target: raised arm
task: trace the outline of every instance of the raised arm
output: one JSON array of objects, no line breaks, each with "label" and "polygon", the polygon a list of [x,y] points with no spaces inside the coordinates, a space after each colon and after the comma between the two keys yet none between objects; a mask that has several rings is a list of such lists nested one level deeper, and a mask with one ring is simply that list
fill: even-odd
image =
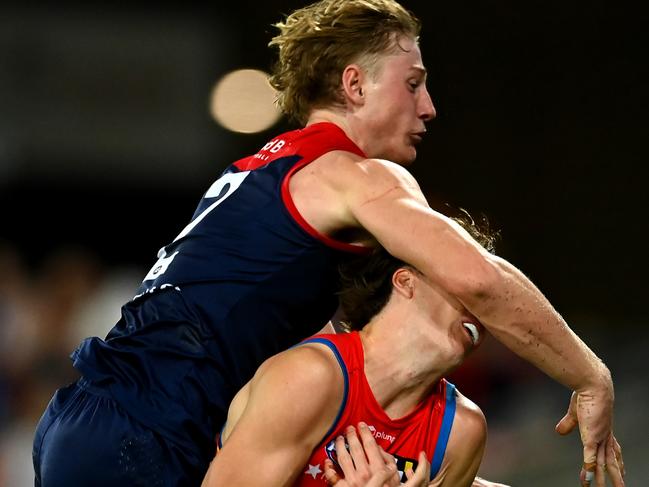
[{"label": "raised arm", "polygon": [[460,300],[489,330],[501,342],[561,383],[575,390],[595,385],[611,385],[608,370],[589,348],[572,332],[565,322],[534,284],[510,263],[488,252],[454,221],[429,207],[416,182],[406,170],[386,161],[369,160],[348,166],[354,185],[348,185],[346,200],[353,217],[365,228],[393,255],[415,266]]},{"label": "raised arm", "polygon": [[[460,300],[469,311],[476,316],[495,337],[510,349],[577,393],[575,414],[578,421],[584,447],[584,462],[594,462],[599,451],[600,457],[612,429],[613,387],[609,370],[572,330],[535,285],[511,263],[489,253],[479,245],[455,222],[430,208],[413,177],[403,168],[387,161],[367,160],[352,163],[340,156],[323,176],[341,199],[339,210],[343,218],[349,218],[345,225],[365,228],[393,255],[415,266]],[[622,486],[621,482],[614,482],[615,487]]]},{"label": "raised arm", "polygon": [[335,419],[343,397],[343,381],[339,367],[329,351],[317,345],[307,345],[292,349],[270,359],[263,364],[248,385],[247,400],[233,416],[234,425],[229,424],[223,447],[212,462],[203,483],[203,487],[255,487],[262,484],[269,487],[291,486],[301,473],[313,449],[320,441]]}]

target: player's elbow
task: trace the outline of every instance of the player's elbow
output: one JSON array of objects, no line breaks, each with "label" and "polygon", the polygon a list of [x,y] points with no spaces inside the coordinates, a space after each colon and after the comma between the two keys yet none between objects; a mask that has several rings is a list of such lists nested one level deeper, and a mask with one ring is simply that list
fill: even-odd
[{"label": "player's elbow", "polygon": [[473,263],[465,268],[465,271],[454,276],[449,281],[449,291],[468,306],[475,307],[482,307],[490,303],[504,280],[507,279],[507,273],[499,264],[498,260],[495,256],[485,253],[476,258]]}]

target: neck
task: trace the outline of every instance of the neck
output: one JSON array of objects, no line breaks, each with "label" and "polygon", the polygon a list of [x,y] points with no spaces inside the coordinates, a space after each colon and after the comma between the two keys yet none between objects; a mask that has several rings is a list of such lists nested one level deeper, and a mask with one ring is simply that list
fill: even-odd
[{"label": "neck", "polygon": [[365,359],[365,371],[368,382],[377,401],[391,418],[402,417],[414,409],[431,391],[437,383],[452,367],[445,365],[443,355],[429,334],[424,333],[427,329],[411,325],[413,323],[396,322],[388,316],[377,315],[360,333]]},{"label": "neck", "polygon": [[337,111],[333,109],[313,109],[306,124],[307,126],[317,123],[327,122],[335,124],[344,131],[348,138],[354,142],[366,155],[371,148],[371,145],[365,143],[361,130],[353,123],[353,118],[342,111]]}]

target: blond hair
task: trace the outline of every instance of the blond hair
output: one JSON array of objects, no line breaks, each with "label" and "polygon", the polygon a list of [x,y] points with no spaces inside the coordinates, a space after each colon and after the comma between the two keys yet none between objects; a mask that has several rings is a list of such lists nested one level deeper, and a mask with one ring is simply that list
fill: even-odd
[{"label": "blond hair", "polygon": [[269,46],[276,46],[280,52],[269,83],[278,91],[277,102],[286,115],[304,125],[313,108],[343,103],[341,91],[341,75],[347,65],[358,62],[365,68],[374,69],[380,55],[396,48],[399,35],[406,35],[417,39],[420,31],[420,22],[415,16],[393,0],[322,0],[306,7],[296,10],[282,22],[274,24],[281,32],[270,41]]}]

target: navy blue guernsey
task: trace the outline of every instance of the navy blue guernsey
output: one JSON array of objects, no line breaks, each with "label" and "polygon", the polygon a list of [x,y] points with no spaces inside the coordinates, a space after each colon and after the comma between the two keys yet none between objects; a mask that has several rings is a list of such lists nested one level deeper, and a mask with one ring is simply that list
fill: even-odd
[{"label": "navy blue guernsey", "polygon": [[364,156],[362,152],[336,125],[321,123],[275,137],[256,154],[230,165],[203,196],[191,221],[170,244],[160,250],[157,261],[146,276],[134,299],[123,306],[121,319],[103,341],[96,337],[86,339],[72,355],[74,365],[93,386],[116,400],[127,412],[147,426],[180,445],[204,453],[208,462],[214,453],[215,439],[225,418],[230,401],[239,388],[250,379],[261,362],[316,332],[333,316],[337,307],[335,292],[338,261],[352,253],[364,253],[366,248],[340,242],[319,234],[300,216],[291,199],[287,184],[292,174],[326,152],[341,150]]}]

